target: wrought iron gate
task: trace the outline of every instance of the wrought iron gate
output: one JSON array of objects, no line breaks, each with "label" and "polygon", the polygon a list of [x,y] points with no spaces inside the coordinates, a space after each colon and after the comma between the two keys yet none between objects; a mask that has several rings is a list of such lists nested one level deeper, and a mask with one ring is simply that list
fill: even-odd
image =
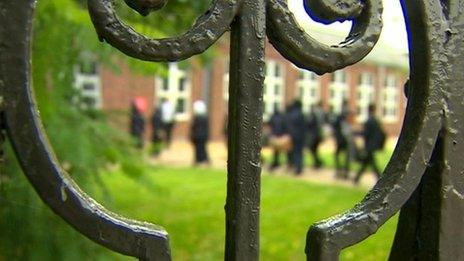
[{"label": "wrought iron gate", "polygon": [[[337,260],[341,250],[363,240],[372,234],[401,208],[398,230],[390,258],[394,260],[425,259],[429,260],[464,260],[464,178],[464,162],[461,158],[464,151],[464,93],[462,89],[464,62],[463,38],[464,32],[464,0],[401,0],[409,34],[411,74],[406,89],[408,96],[408,107],[399,142],[382,178],[362,202],[344,214],[312,226],[308,233],[306,252],[309,260]],[[334,71],[355,63],[367,55],[375,45],[380,34],[382,5],[380,0],[304,0],[306,11],[316,20],[323,23],[350,20],[354,23],[347,40],[337,46],[327,46],[316,41],[301,29],[288,9],[286,0],[214,0],[209,11],[199,18],[189,30],[179,37],[155,40],[146,38],[122,23],[114,12],[111,0],[88,0],[89,11],[99,37],[129,56],[148,61],[176,61],[185,59],[205,51],[226,31],[231,30],[231,50],[230,79],[228,185],[226,209],[226,260],[257,260],[259,255],[260,159],[260,141],[262,117],[262,93],[265,44],[266,36],[281,54],[298,66],[321,74]],[[44,202],[72,226],[90,239],[117,252],[147,260],[171,260],[167,232],[159,227],[122,218],[106,210],[86,195],[62,169],[56,159],[44,133],[31,90],[30,40],[35,0],[0,0],[0,95],[1,120],[26,175]],[[128,5],[144,15],[163,6],[167,0],[124,0]]]}]

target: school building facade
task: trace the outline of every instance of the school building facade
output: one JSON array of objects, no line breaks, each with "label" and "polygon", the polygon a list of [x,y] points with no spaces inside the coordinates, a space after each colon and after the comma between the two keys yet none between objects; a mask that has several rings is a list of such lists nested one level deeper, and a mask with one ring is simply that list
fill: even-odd
[{"label": "school building facade", "polygon": [[[374,51],[360,63],[332,73],[319,76],[313,73],[299,69],[284,58],[268,43],[266,47],[266,76],[263,88],[264,120],[268,119],[276,107],[282,111],[287,104],[296,99],[301,100],[304,112],[308,114],[312,105],[321,101],[326,111],[336,113],[340,111],[344,100],[348,101],[349,108],[353,112],[351,120],[355,128],[359,128],[366,118],[369,104],[377,104],[377,114],[389,136],[396,136],[400,131],[405,111],[406,103],[403,88],[408,76],[408,64],[407,55],[392,49],[380,42]],[[229,75],[228,70],[228,41],[225,37],[219,44],[218,53],[207,65],[202,65],[193,58],[187,68],[182,68],[175,63],[167,64],[168,77],[139,75],[132,73],[127,65],[121,63],[119,73],[103,66],[95,65],[92,70],[76,70],[76,87],[91,106],[103,110],[116,125],[124,129],[128,128],[128,114],[131,102],[135,99],[143,99],[148,108],[144,113],[149,127],[150,118],[153,110],[163,98],[170,100],[176,108],[176,124],[174,130],[174,137],[180,139],[188,138],[189,127],[192,116],[192,103],[197,100],[204,100],[208,106],[211,138],[215,140],[223,139],[225,119],[227,112]],[[151,134],[148,127],[147,138]]]}]

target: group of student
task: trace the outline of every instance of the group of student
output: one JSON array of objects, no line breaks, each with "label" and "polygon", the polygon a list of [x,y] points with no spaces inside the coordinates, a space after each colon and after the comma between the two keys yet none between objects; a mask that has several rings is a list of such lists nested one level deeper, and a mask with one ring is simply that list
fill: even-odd
[{"label": "group of student", "polygon": [[[163,147],[169,147],[172,140],[172,133],[175,122],[175,109],[172,103],[166,99],[162,99],[160,105],[155,108],[151,118],[151,124],[152,134],[151,138],[152,144],[152,153],[156,158],[161,152]],[[207,106],[203,101],[199,100],[194,102],[193,107],[194,116],[190,128],[190,140],[193,144],[195,155],[194,164],[209,164],[209,159],[206,146],[209,136],[209,122],[207,114]],[[143,109],[134,101],[131,106],[130,123],[130,133],[136,141],[136,146],[142,149],[144,145],[145,121],[143,114]]]},{"label": "group of student", "polygon": [[[329,114],[324,111],[320,103],[313,105],[308,116],[303,113],[302,104],[299,100],[295,100],[282,112],[276,109],[269,121],[265,123],[263,146],[269,145],[273,150],[273,158],[269,169],[272,171],[281,165],[281,155],[286,154],[288,167],[294,170],[296,175],[301,175],[304,168],[304,149],[308,148],[312,156],[315,170],[323,167],[324,163],[319,154],[319,148],[325,137],[325,126],[330,125],[336,146],[334,155],[336,172],[335,177],[341,179],[349,179],[350,165],[353,160],[359,161],[361,166],[353,180],[357,184],[362,175],[368,167],[372,167],[376,176],[380,177],[381,171],[376,161],[375,153],[383,149],[386,138],[385,132],[375,114],[376,109],[374,105],[369,106],[369,113],[362,130],[357,132],[353,131],[349,119],[351,113],[345,101],[339,114]],[[206,147],[209,137],[209,122],[206,103],[198,99],[193,105],[193,119],[190,126],[190,137],[194,150],[194,164],[209,164],[209,157]],[[172,131],[175,121],[175,108],[168,100],[163,99],[160,104],[155,110],[151,118],[153,151],[155,157],[161,152],[162,144],[170,145],[172,137]],[[135,139],[139,148],[143,147],[145,127],[145,121],[141,110],[134,101],[130,118],[130,132]],[[356,145],[355,136],[361,136],[364,141],[364,148],[360,149]],[[225,127],[226,136],[227,138],[227,127]]]},{"label": "group of student", "polygon": [[[304,150],[306,146],[309,150],[313,159],[313,167],[316,169],[323,167],[324,163],[319,154],[319,148],[325,137],[325,126],[331,125],[333,137],[335,141],[335,149],[334,158],[336,171],[335,177],[341,179],[349,179],[350,166],[352,161],[356,160],[360,162],[361,166],[353,180],[357,185],[361,177],[368,167],[372,167],[377,177],[380,177],[381,171],[376,161],[375,153],[383,149],[386,139],[386,135],[380,123],[375,114],[376,110],[375,105],[370,105],[368,109],[368,117],[363,126],[362,130],[357,132],[353,131],[349,119],[351,113],[347,106],[347,102],[343,102],[342,111],[338,114],[329,114],[324,111],[320,103],[313,105],[308,116],[304,115],[301,102],[297,100],[287,106],[285,112],[276,110],[267,123],[269,142],[267,142],[273,150],[273,158],[270,167],[271,171],[275,169],[281,165],[281,155],[286,154],[288,167],[294,170],[296,175],[301,175],[304,167]],[[356,136],[362,137],[364,142],[364,148],[358,148],[355,141]]]},{"label": "group of student", "polygon": [[[168,146],[171,144],[173,127],[175,122],[175,111],[173,106],[167,99],[163,99],[158,107],[156,107],[151,117],[152,134],[151,139],[154,145],[163,142]],[[141,148],[144,146],[146,123],[143,113],[144,110],[141,105],[134,100],[131,105],[129,128],[129,132],[136,142],[136,147]],[[159,148],[153,151],[155,155],[159,154]]]}]

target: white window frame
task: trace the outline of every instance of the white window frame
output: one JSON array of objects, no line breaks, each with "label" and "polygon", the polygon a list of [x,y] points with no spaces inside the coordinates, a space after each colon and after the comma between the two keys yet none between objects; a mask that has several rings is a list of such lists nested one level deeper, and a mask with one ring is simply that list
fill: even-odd
[{"label": "white window frame", "polygon": [[[264,83],[263,97],[264,109],[264,120],[268,120],[274,112],[275,104],[277,104],[279,110],[284,110],[285,84],[285,66],[284,64],[274,60],[266,60],[266,73]],[[276,75],[276,68],[280,66],[280,75]],[[277,95],[275,92],[275,86],[278,86],[279,89]]]},{"label": "white window frame", "polygon": [[[90,98],[94,100],[94,105],[90,108],[95,109],[101,109],[103,106],[102,91],[102,87],[101,78],[99,72],[99,67],[96,63],[96,70],[94,74],[83,73],[78,65],[74,67],[74,88],[79,91],[82,98]],[[94,86],[94,90],[85,90],[84,87],[86,84],[90,84]],[[80,106],[86,106],[88,105],[80,104]]]},{"label": "white window frame", "polygon": [[[263,117],[265,121],[271,117],[274,112],[274,104],[278,103],[279,110],[284,111],[285,85],[285,65],[281,63],[274,60],[266,60],[266,73],[264,82],[263,97],[264,110],[263,111]],[[229,100],[229,94],[228,89],[229,85],[230,75],[228,70],[225,70],[223,78],[223,98],[227,104]],[[280,66],[280,75],[278,76],[275,75],[276,71],[276,66]],[[276,94],[274,88],[276,85],[279,86],[278,94]]]},{"label": "white window frame", "polygon": [[318,104],[321,100],[321,93],[320,89],[321,87],[320,83],[319,78],[315,73],[305,70],[299,69],[299,76],[296,85],[298,97],[302,103],[303,108],[303,112],[306,114],[311,113],[312,106]]},{"label": "white window frame", "polygon": [[223,98],[226,103],[227,105],[229,101],[229,84],[230,78],[229,67],[229,63],[228,59],[225,63],[224,68],[225,68],[223,78]]},{"label": "white window frame", "polygon": [[373,104],[375,100],[374,95],[374,74],[369,72],[362,72],[360,75],[360,80],[357,87],[357,93],[356,97],[357,101],[357,109],[356,120],[359,122],[363,122],[367,120],[369,112],[368,111],[369,105]]},{"label": "white window frame", "polygon": [[[171,102],[176,112],[175,115],[175,121],[187,121],[190,119],[191,105],[191,93],[192,85],[189,73],[185,70],[180,69],[177,63],[168,63],[168,72],[167,81],[168,87],[165,91],[164,86],[164,82],[162,77],[155,76],[156,99],[156,104],[160,105],[160,103],[163,98]],[[177,103],[178,99],[185,99],[185,110],[182,112],[177,112]],[[179,83],[182,78],[186,79],[185,80],[185,86],[183,91],[179,90]]]},{"label": "white window frame", "polygon": [[[329,85],[329,104],[332,109],[332,113],[341,113],[344,101],[348,99],[349,95],[348,90],[349,92],[348,83],[348,76],[349,76],[345,70],[338,70],[333,73],[332,77],[333,77]],[[341,75],[344,74],[344,76]],[[344,77],[344,82],[343,80]]]},{"label": "white window frame", "polygon": [[381,113],[382,117],[382,121],[388,123],[393,123],[398,121],[399,105],[399,92],[397,84],[398,80],[396,76],[392,74],[387,75],[383,84],[384,85],[382,89],[381,95],[382,103],[381,101],[382,106]]}]

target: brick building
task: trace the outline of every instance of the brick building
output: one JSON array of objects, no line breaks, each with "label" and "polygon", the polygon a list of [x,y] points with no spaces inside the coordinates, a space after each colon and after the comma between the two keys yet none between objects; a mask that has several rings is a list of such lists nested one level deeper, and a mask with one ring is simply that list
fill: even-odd
[{"label": "brick building", "polygon": [[[403,86],[408,74],[408,63],[406,55],[384,43],[380,42],[377,46],[362,62],[331,74],[320,76],[297,68],[280,55],[271,45],[267,43],[266,62],[266,77],[264,85],[264,119],[268,119],[274,108],[284,109],[286,105],[295,99],[301,99],[305,113],[309,112],[311,105],[321,100],[325,110],[336,113],[340,111],[343,101],[347,99],[350,109],[354,112],[351,120],[356,129],[366,119],[368,105],[372,103],[377,105],[377,113],[389,135],[397,135],[401,128],[406,103],[403,93]],[[127,65],[120,64],[120,73],[115,73],[110,69],[102,67],[86,72],[80,70],[76,71],[76,86],[91,105],[104,111],[120,126],[127,126],[129,104],[135,97],[143,97],[150,108],[154,108],[163,97],[171,100],[176,109],[176,123],[174,134],[176,138],[188,138],[188,129],[192,112],[192,105],[195,100],[202,99],[208,104],[212,139],[222,139],[228,98],[228,51],[227,36],[219,43],[218,54],[207,66],[202,66],[193,59],[187,69],[182,69],[175,63],[168,64],[168,77],[138,75],[131,73]],[[332,36],[324,32],[320,37],[330,38]],[[151,111],[146,111],[146,117],[149,121]]]}]

